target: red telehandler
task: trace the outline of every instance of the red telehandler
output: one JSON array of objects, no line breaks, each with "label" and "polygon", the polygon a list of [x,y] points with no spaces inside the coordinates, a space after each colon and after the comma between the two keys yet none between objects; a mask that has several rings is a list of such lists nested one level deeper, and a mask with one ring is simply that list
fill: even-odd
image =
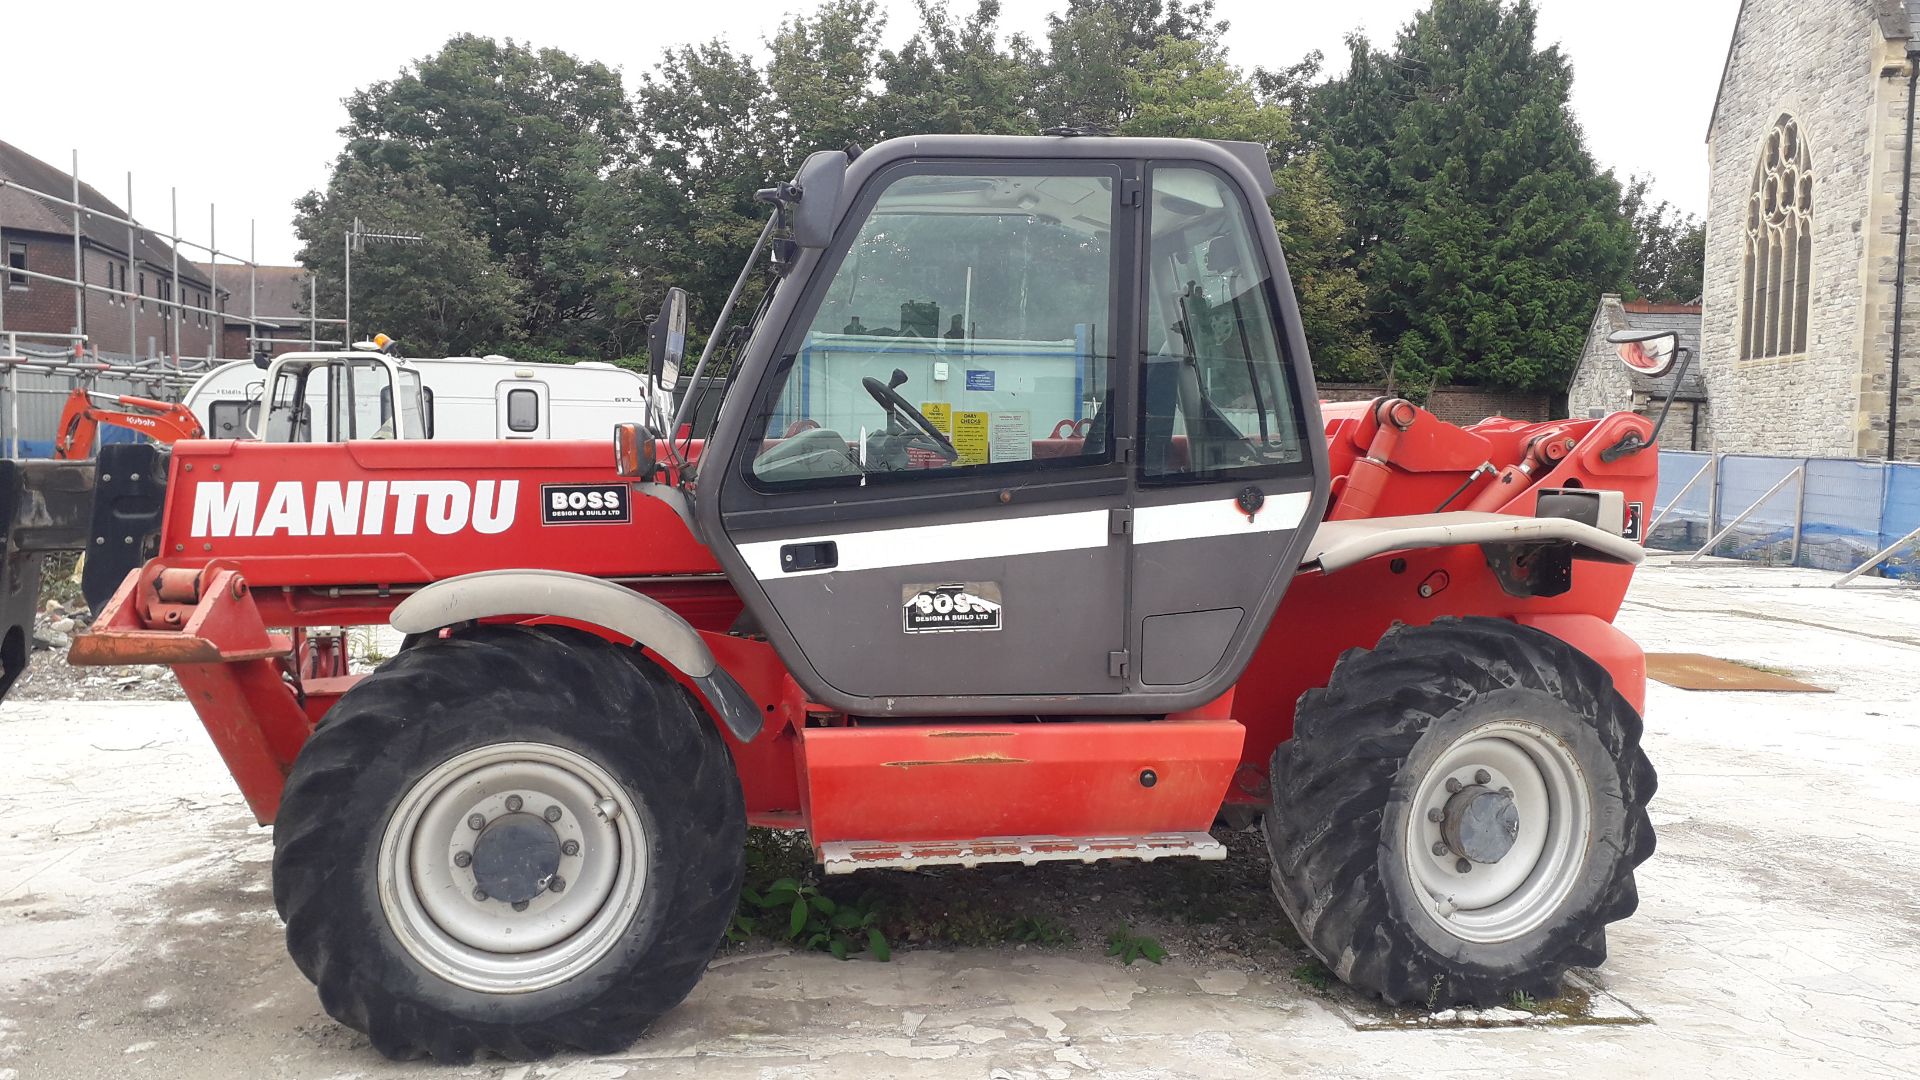
[{"label": "red telehandler", "polygon": [[[177,442],[158,470],[102,464],[101,546],[131,553],[75,663],[170,663],[258,819],[275,827],[273,890],[292,955],[330,1013],[394,1057],[537,1056],[624,1047],[695,985],[736,910],[748,824],[805,831],[825,871],[1062,859],[1226,857],[1208,830],[1225,808],[1263,812],[1275,894],[1310,948],[1348,983],[1393,1002],[1479,1003],[1556,993],[1565,970],[1603,961],[1607,926],[1635,910],[1634,868],[1651,854],[1654,773],[1640,747],[1644,657],[1611,623],[1643,551],[1634,532],[1655,487],[1654,425],[1641,416],[1454,427],[1406,400],[1317,404],[1299,314],[1267,203],[1275,188],[1265,149],[1249,144],[1130,138],[945,136],[811,155],[794,180],[761,193],[774,209],[692,376],[723,395],[710,424],[656,433],[628,423],[608,443]],[[366,675],[310,676],[296,659],[311,628],[386,623],[407,635],[399,654]],[[673,388],[685,339],[685,294],[672,290],[656,328],[656,380]],[[736,302],[758,285],[753,313],[730,332]]]}]

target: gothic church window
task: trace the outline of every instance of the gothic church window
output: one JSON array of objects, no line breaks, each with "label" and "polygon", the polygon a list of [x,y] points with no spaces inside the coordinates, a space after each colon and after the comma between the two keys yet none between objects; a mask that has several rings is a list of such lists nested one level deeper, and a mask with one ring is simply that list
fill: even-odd
[{"label": "gothic church window", "polygon": [[1766,137],[1755,172],[1746,215],[1744,270],[1740,330],[1741,359],[1764,358],[1804,353],[1807,343],[1807,321],[1810,303],[1812,178],[1810,154],[1796,119],[1781,114]]}]

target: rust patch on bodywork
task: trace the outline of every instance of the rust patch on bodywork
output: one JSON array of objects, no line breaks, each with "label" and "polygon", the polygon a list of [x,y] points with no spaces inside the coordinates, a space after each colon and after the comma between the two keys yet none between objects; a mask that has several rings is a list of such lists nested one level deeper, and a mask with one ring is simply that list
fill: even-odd
[{"label": "rust patch on bodywork", "polygon": [[953,759],[892,761],[884,763],[885,767],[908,769],[944,765],[996,765],[1029,764],[1028,759],[1012,757],[1000,754],[988,753]]}]

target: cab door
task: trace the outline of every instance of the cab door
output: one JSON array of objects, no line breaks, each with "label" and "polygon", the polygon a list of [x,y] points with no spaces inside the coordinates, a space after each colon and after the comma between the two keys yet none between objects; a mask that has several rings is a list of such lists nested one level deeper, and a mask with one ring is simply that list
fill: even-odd
[{"label": "cab door", "polygon": [[1147,167],[1148,216],[1141,298],[1141,423],[1131,558],[1130,632],[1135,645],[1133,690],[1144,696],[1189,702],[1214,696],[1231,685],[1262,635],[1299,561],[1324,502],[1324,485],[1316,485],[1316,463],[1324,456],[1312,403],[1300,393],[1307,371],[1305,347],[1268,209],[1221,167],[1165,161]]},{"label": "cab door", "polygon": [[719,498],[720,537],[709,536],[757,622],[814,698],[847,711],[896,714],[1102,711],[1126,688],[1129,465],[1123,455],[1133,427],[1130,299],[1139,223],[1137,165],[1084,159],[1071,161],[909,160],[872,175],[848,210],[831,245],[771,308],[774,349],[757,386],[732,389],[720,425],[727,429],[737,394],[751,395],[751,413],[733,443],[710,444],[700,466],[699,499]]}]

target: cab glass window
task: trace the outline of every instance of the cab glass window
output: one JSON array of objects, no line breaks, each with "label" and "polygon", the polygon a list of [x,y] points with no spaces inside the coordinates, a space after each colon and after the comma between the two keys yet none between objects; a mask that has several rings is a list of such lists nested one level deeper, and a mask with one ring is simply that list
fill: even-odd
[{"label": "cab glass window", "polygon": [[1090,165],[1079,171],[958,170],[897,176],[872,201],[802,334],[788,346],[750,449],[750,474],[761,488],[820,479],[857,482],[1097,464],[1112,459],[1103,408],[1110,398],[1116,169]]},{"label": "cab glass window", "polygon": [[377,360],[337,360],[329,362],[330,438],[335,441],[397,438],[397,433],[392,411],[392,380],[387,365]]},{"label": "cab glass window", "polygon": [[1159,167],[1151,172],[1142,396],[1141,467],[1144,478],[1161,482],[1204,481],[1295,470],[1305,462],[1296,390],[1281,347],[1271,279],[1247,209],[1232,185],[1212,171],[1195,168]]},{"label": "cab glass window", "polygon": [[317,407],[324,411],[327,398],[324,371],[317,374],[314,368],[289,365],[280,370],[268,395],[267,417],[260,435],[263,441],[304,443],[312,441],[313,411]]}]

